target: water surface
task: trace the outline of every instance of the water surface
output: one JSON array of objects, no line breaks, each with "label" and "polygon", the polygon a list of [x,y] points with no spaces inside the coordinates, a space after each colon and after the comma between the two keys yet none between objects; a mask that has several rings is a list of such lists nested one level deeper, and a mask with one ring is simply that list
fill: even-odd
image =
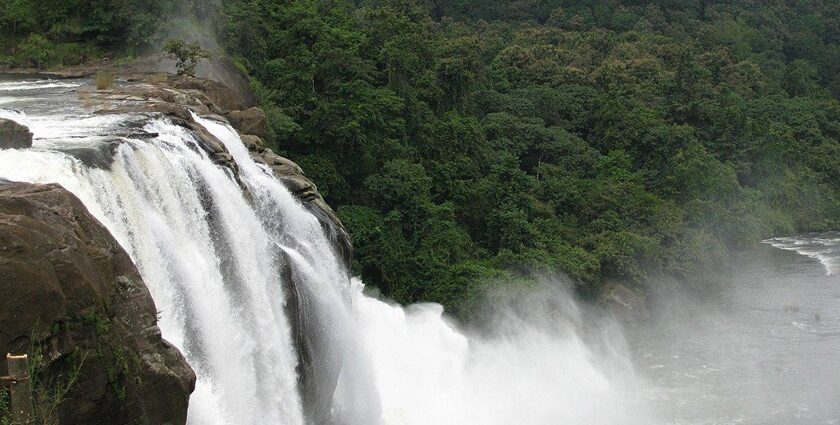
[{"label": "water surface", "polygon": [[669,296],[659,302],[651,322],[629,331],[627,337],[633,347],[636,368],[654,387],[647,393],[656,410],[670,424],[840,424],[840,277],[833,268],[840,256],[840,239],[837,232],[769,240],[765,246],[739,256],[724,275],[720,293],[712,297]]}]

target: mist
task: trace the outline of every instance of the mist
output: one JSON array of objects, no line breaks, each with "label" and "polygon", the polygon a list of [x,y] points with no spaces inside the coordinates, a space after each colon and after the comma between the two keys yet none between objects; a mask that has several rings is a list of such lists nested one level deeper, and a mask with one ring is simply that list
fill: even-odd
[{"label": "mist", "polygon": [[738,255],[713,278],[720,282],[711,290],[701,293],[669,287],[650,302],[651,317],[649,321],[625,328],[625,336],[632,348],[634,363],[639,373],[648,380],[650,406],[661,416],[676,424],[793,424],[827,424],[840,422],[840,358],[840,279],[826,271],[822,263],[806,256],[765,245]]},{"label": "mist", "polygon": [[708,280],[717,282],[702,293],[677,285],[663,285],[649,301],[649,319],[631,322],[578,299],[564,278],[542,278],[535,291],[494,295],[492,306],[477,326],[466,327],[448,318],[439,304],[421,304],[404,307],[365,294],[363,282],[354,280],[352,295],[359,336],[370,357],[385,424],[527,424],[828,424],[840,422],[840,358],[840,281],[835,274],[826,274],[825,262],[767,245],[740,254]]},{"label": "mist", "polygon": [[538,290],[525,294],[505,296],[488,315],[491,322],[480,331],[465,330],[446,318],[441,306],[434,304],[421,304],[404,307],[363,295],[363,283],[355,281],[353,287],[353,304],[360,328],[360,336],[370,355],[381,400],[384,422],[388,424],[420,425],[437,424],[596,424],[650,424],[655,420],[639,396],[645,394],[645,382],[635,372],[618,323],[578,302],[561,279],[543,279]]}]

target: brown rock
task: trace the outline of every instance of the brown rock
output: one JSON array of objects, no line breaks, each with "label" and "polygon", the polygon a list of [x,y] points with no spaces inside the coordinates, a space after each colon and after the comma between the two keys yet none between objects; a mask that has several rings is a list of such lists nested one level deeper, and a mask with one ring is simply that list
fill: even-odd
[{"label": "brown rock", "polygon": [[200,78],[180,77],[169,83],[174,88],[184,90],[194,90],[207,96],[212,103],[222,110],[241,110],[247,107],[245,102],[237,92],[221,83],[214,81]]},{"label": "brown rock", "polygon": [[[0,312],[0,352],[25,353],[36,347],[43,353],[37,386],[57,388],[74,371],[79,371],[79,378],[59,405],[52,418],[62,424],[185,424],[188,400],[195,384],[195,375],[181,354],[161,337],[153,301],[137,269],[125,251],[74,195],[55,184],[39,185],[3,181],[0,185],[0,299],[4,305]],[[42,412],[49,402],[36,398],[36,405]],[[0,374],[5,374],[5,360],[0,360]]]},{"label": "brown rock", "polygon": [[229,112],[226,116],[232,127],[236,129],[240,134],[254,135],[264,139],[267,137],[268,133],[266,118],[266,113],[260,108],[254,107],[248,109]]},{"label": "brown rock", "polygon": [[0,149],[19,149],[31,147],[33,135],[26,126],[20,124],[12,120],[0,118]]},{"label": "brown rock", "polygon": [[263,140],[259,137],[254,135],[242,135],[241,137],[243,144],[247,147],[249,151],[256,152],[264,152],[265,148]]}]

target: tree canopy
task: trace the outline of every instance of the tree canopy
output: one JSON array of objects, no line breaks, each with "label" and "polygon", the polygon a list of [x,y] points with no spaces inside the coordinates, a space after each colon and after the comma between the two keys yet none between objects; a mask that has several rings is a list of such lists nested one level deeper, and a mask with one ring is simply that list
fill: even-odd
[{"label": "tree canopy", "polygon": [[[354,272],[399,302],[437,301],[459,314],[468,315],[482,282],[508,281],[533,272],[563,272],[579,283],[580,292],[594,296],[609,279],[647,286],[665,277],[698,283],[730,253],[768,236],[839,227],[840,215],[840,4],[834,1],[636,0],[354,0],[223,0],[212,13],[221,44],[248,73],[269,121],[270,145],[297,161],[316,183],[351,232],[355,246]],[[142,12],[124,26],[122,12],[132,1],[113,2],[111,13],[96,12],[110,2],[85,2],[77,8],[51,8],[49,13],[30,14],[31,2],[0,0],[10,4],[0,18],[0,28],[20,41],[29,30],[50,37],[66,30],[105,45],[142,43],[150,37]],[[120,32],[100,30],[119,22]],[[75,19],[55,19],[62,12]]]},{"label": "tree canopy", "polygon": [[840,7],[834,2],[757,2],[677,0],[641,1],[527,0],[501,1],[299,1],[227,0],[220,29],[225,46],[253,76],[254,86],[270,116],[274,146],[301,163],[349,228],[357,249],[354,272],[400,302],[437,301],[460,313],[468,313],[478,282],[530,272],[565,272],[580,283],[581,292],[595,295],[606,279],[644,286],[664,276],[697,282],[732,251],[772,235],[837,227],[840,216],[838,173],[840,143]]}]

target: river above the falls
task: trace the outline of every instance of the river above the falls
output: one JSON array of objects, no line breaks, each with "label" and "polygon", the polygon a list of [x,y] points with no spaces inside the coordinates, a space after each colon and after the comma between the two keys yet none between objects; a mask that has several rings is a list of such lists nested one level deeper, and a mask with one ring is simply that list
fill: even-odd
[{"label": "river above the falls", "polygon": [[667,297],[660,302],[649,322],[626,332],[636,370],[651,384],[646,393],[653,408],[667,424],[840,424],[840,277],[836,268],[840,253],[840,233],[825,233],[769,240],[762,246],[738,256],[722,275],[719,294],[713,297],[700,299],[684,296]]}]

